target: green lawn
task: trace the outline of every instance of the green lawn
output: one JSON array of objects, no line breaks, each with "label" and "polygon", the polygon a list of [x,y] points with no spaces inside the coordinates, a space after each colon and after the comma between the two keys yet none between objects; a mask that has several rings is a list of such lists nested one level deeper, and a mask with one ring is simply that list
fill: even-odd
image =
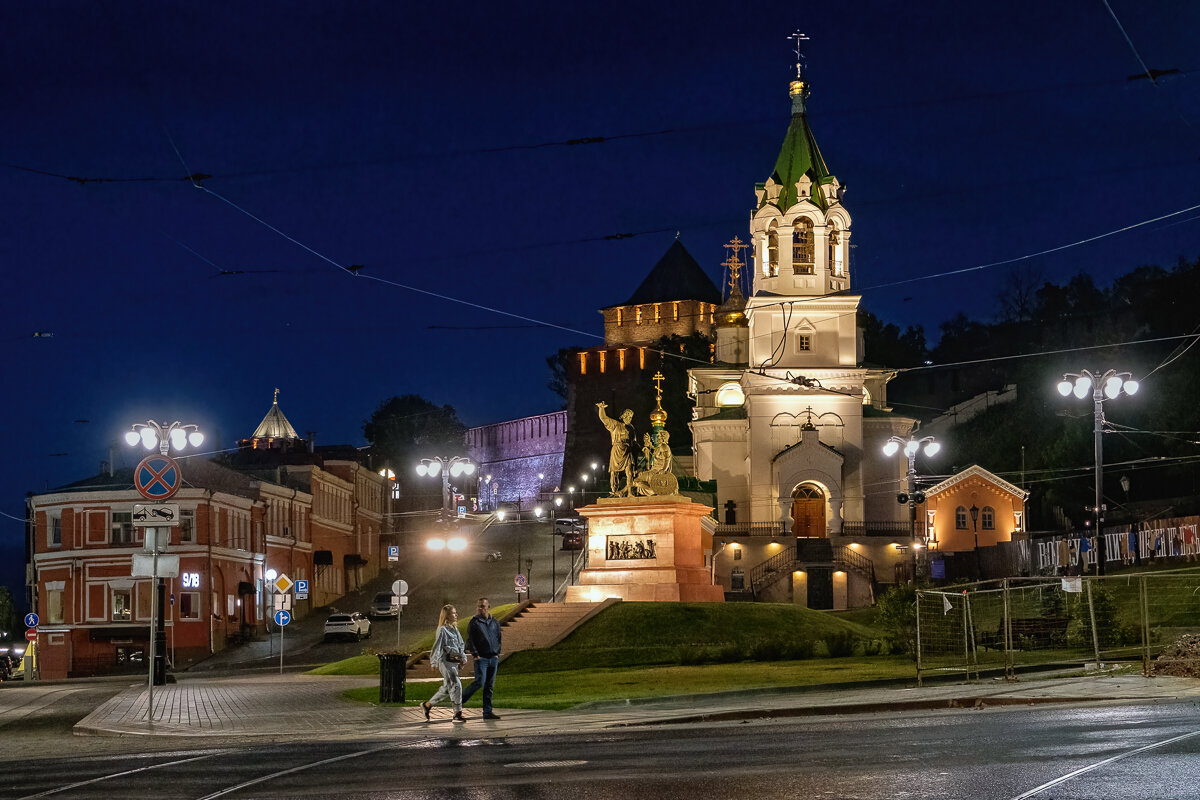
[{"label": "green lawn", "polygon": [[[878,656],[762,663],[713,664],[698,666],[661,666],[612,669],[573,670],[510,674],[502,664],[497,679],[495,705],[502,708],[562,710],[584,703],[604,701],[613,702],[678,695],[714,693],[739,689],[778,688],[899,679],[916,679],[913,661],[905,656]],[[407,684],[405,705],[411,706],[430,698],[440,684],[433,681]],[[343,696],[355,701],[377,703],[379,689],[373,686],[346,691]],[[467,706],[478,707],[482,699],[478,694]]]},{"label": "green lawn", "polygon": [[[501,665],[498,704],[518,708],[563,709],[582,703],[760,688],[803,686],[915,678],[914,662],[907,656],[871,655],[882,651],[883,633],[863,623],[873,617],[817,611],[786,604],[639,603],[626,601],[604,610],[555,647],[515,653]],[[379,663],[375,655],[365,654],[311,670],[312,675],[378,675]],[[409,683],[409,704],[429,698],[437,687],[436,683]],[[353,700],[377,702],[378,688],[370,687],[346,693]],[[512,610],[504,607],[497,616]]]}]

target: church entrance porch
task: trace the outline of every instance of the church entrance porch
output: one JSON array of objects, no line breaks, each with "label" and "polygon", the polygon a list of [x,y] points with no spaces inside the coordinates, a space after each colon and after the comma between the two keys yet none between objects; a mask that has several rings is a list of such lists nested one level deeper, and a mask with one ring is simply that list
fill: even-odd
[{"label": "church entrance porch", "polygon": [[826,520],[826,499],[821,489],[813,484],[801,484],[792,492],[792,507],[791,511],[793,535],[799,538],[823,538],[827,537]]}]

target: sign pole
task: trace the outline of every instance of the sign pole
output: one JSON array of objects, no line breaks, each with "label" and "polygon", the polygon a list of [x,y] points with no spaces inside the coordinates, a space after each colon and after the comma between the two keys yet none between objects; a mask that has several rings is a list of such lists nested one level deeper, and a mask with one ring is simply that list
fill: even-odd
[{"label": "sign pole", "polygon": [[[157,596],[152,596],[151,600],[150,623],[149,635],[150,639],[149,655],[148,706],[147,718],[149,723],[153,724],[153,692],[155,680],[156,635],[155,619],[157,602]],[[157,528],[146,528],[144,536],[152,538],[154,545],[152,549],[152,572],[151,581],[152,593],[156,595],[158,567]]]},{"label": "sign pole", "polygon": [[283,675],[283,643],[284,625],[279,625],[280,633],[280,674]]}]

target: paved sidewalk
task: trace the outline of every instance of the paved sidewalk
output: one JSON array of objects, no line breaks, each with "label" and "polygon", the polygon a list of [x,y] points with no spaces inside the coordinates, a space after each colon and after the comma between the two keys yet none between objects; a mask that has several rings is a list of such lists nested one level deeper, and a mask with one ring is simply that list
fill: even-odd
[{"label": "paved sidewalk", "polygon": [[990,707],[1015,704],[1153,701],[1200,697],[1200,680],[1164,677],[1148,679],[1133,675],[1102,675],[1005,683],[946,684],[919,688],[876,687],[806,691],[750,691],[678,697],[649,701],[597,704],[568,711],[514,710],[497,706],[500,721],[483,721],[479,709],[467,709],[468,723],[451,723],[449,707],[435,709],[432,723],[426,723],[419,707],[383,707],[346,701],[340,696],[345,689],[378,685],[378,679],[295,675],[240,677],[183,678],[176,684],[155,688],[153,721],[147,719],[146,686],[133,686],[106,702],[75,726],[76,734],[131,735],[310,737],[317,734],[325,738],[464,736],[575,733],[631,726],[726,722],[805,715]]}]

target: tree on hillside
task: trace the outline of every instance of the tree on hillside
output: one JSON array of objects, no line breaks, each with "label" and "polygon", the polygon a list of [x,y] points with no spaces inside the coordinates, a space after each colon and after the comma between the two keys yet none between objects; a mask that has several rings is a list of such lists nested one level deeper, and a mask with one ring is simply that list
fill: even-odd
[{"label": "tree on hillside", "polygon": [[16,608],[9,590],[7,587],[0,586],[0,630],[11,632],[17,631],[19,626],[19,619]]},{"label": "tree on hillside", "polygon": [[551,373],[551,377],[546,386],[563,400],[563,408],[565,408],[568,401],[569,371],[571,360],[578,351],[578,348],[570,347],[560,348],[556,353],[545,358]]},{"label": "tree on hillside", "polygon": [[455,409],[450,405],[437,406],[414,393],[390,398],[383,402],[363,425],[364,437],[371,443],[379,468],[385,464],[395,471],[402,485],[411,488],[415,466],[422,458],[449,457],[463,454],[466,427],[458,418]]},{"label": "tree on hillside", "polygon": [[864,348],[867,362],[891,367],[911,367],[923,364],[928,355],[924,331],[921,326],[908,326],[902,333],[897,325],[883,322],[869,311],[859,310],[858,325],[863,329]]}]

